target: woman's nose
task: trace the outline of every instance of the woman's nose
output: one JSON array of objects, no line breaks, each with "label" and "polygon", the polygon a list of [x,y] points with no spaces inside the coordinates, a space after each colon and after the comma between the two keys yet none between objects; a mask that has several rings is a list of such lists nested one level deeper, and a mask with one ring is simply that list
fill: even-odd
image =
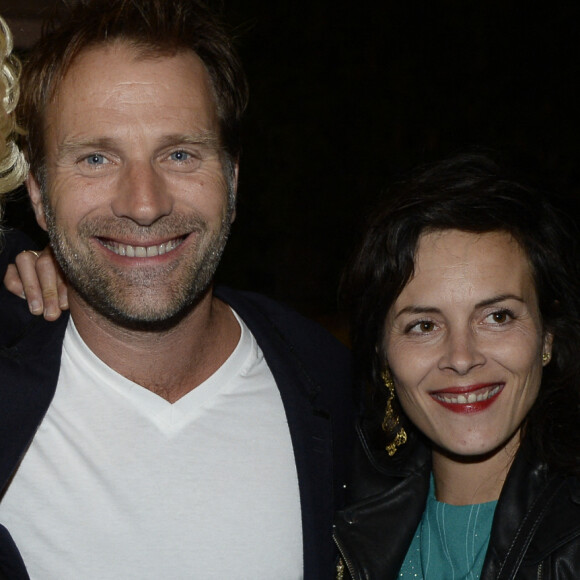
[{"label": "woman's nose", "polygon": [[472,368],[483,365],[486,359],[482,351],[478,342],[478,338],[470,328],[460,332],[450,332],[445,342],[444,349],[439,364],[440,369],[449,369],[458,374],[463,375],[469,372]]}]

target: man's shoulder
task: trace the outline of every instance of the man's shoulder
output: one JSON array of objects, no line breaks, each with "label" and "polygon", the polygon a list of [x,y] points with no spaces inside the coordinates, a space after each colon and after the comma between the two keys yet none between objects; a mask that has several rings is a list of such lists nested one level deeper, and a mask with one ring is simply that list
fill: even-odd
[{"label": "man's shoulder", "polygon": [[260,330],[281,333],[285,336],[299,340],[308,344],[318,343],[349,357],[349,352],[346,346],[319,324],[297,312],[291,307],[258,293],[246,291],[241,291],[222,286],[218,286],[215,290],[214,295],[232,307],[248,326],[253,333]]},{"label": "man's shoulder", "polygon": [[69,315],[65,312],[57,322],[47,322],[41,317],[32,315],[29,311],[27,302],[8,291],[3,284],[3,279],[9,264],[13,263],[18,253],[24,250],[39,248],[32,239],[22,232],[15,230],[9,230],[3,233],[0,256],[0,348],[4,354],[12,356],[17,352],[21,354],[30,351],[31,353],[44,348],[59,348]]},{"label": "man's shoulder", "polygon": [[29,313],[26,301],[10,293],[4,286],[3,281],[8,265],[14,261],[17,254],[26,249],[33,249],[36,247],[33,241],[25,234],[17,230],[8,230],[0,234],[0,345],[3,341],[12,341],[18,334],[33,318]]},{"label": "man's shoulder", "polygon": [[258,308],[267,312],[280,313],[287,313],[300,316],[298,313],[288,306],[265,295],[251,291],[234,289],[227,286],[219,285],[214,290],[214,295],[234,308],[237,306]]},{"label": "man's shoulder", "polygon": [[8,265],[14,262],[16,255],[22,251],[28,249],[36,249],[37,247],[33,240],[24,233],[17,230],[8,230],[0,233],[0,277],[3,279]]},{"label": "man's shoulder", "polygon": [[293,374],[297,377],[301,377],[310,385],[316,385],[315,390],[320,393],[325,392],[331,399],[336,398],[331,404],[341,405],[339,392],[352,399],[352,375],[351,354],[348,348],[319,324],[298,313],[291,308],[262,295],[251,292],[241,292],[218,286],[215,291],[215,296],[230,305],[242,319],[256,340],[273,372],[282,370],[284,377]]}]

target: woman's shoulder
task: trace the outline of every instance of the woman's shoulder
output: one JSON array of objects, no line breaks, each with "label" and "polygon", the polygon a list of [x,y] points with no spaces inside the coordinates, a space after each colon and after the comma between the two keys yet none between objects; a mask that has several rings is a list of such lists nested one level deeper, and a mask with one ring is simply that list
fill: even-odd
[{"label": "woman's shoulder", "polygon": [[544,505],[544,514],[533,535],[521,564],[521,568],[517,577],[523,579],[550,578],[554,580],[566,580],[580,576],[580,482],[576,476],[569,476],[562,479],[558,488]]},{"label": "woman's shoulder", "polygon": [[554,485],[551,490],[542,501],[542,518],[530,543],[526,560],[545,560],[549,555],[553,558],[555,554],[575,556],[575,570],[580,576],[580,480],[575,476],[556,476]]},{"label": "woman's shoulder", "polygon": [[[555,571],[562,570],[575,571],[572,575],[563,578],[573,578],[580,569],[580,481],[577,476],[555,471],[534,455],[533,449],[524,444],[515,459],[501,494],[495,514],[489,548],[482,578],[496,578],[500,570],[507,572],[519,569],[518,578],[562,578]],[[555,575],[551,575],[545,567],[550,567]],[[537,576],[541,570],[545,571],[544,576]]]}]

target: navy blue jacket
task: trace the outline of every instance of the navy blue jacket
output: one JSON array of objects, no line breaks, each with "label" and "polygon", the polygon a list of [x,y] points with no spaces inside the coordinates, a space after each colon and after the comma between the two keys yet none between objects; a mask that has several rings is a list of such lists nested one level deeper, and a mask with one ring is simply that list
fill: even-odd
[{"label": "navy blue jacket", "polygon": [[[226,288],[216,288],[215,295],[234,309],[247,325],[255,337],[275,378],[286,411],[297,467],[302,512],[304,555],[304,579],[319,580],[332,577],[334,557],[332,538],[332,519],[334,510],[342,505],[345,460],[354,437],[350,358],[348,350],[316,324],[275,302],[257,294],[234,291]],[[0,496],[33,436],[54,395],[58,377],[63,340],[68,318],[66,313],[56,322],[48,323],[41,318],[28,315],[25,301],[11,295],[3,287],[0,291]],[[0,575],[13,580],[28,578],[17,549],[8,532],[0,523]]]}]

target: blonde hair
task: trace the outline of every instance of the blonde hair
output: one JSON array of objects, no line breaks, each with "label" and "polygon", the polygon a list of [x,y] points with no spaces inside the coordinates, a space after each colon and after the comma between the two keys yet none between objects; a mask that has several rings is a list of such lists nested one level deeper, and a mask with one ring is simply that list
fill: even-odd
[{"label": "blonde hair", "polygon": [[12,35],[5,21],[0,16],[0,196],[5,193],[14,189],[22,183],[26,175],[28,167],[22,152],[15,143],[15,136],[21,132],[17,124],[14,111],[19,97],[19,87],[18,83],[21,69],[20,63],[16,57],[11,54],[13,46]]}]

